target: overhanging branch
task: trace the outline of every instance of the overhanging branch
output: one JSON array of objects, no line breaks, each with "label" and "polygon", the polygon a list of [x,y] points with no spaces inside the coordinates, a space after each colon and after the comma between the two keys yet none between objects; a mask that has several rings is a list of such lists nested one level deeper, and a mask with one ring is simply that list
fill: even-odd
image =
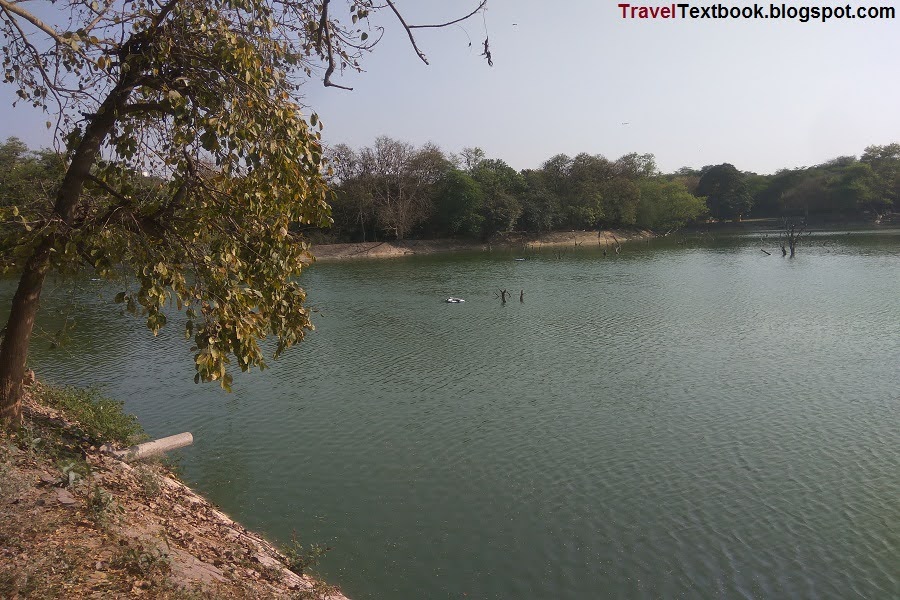
[{"label": "overhanging branch", "polygon": [[463,21],[468,19],[484,9],[487,3],[487,0],[482,0],[478,7],[470,13],[465,16],[446,23],[439,24],[417,25],[409,25],[407,29],[430,28],[443,28]]},{"label": "overhanging branch", "polygon": [[8,0],[0,0],[0,5],[6,12],[14,14],[24,19],[40,30],[52,37],[58,44],[71,47],[70,41],[65,38],[54,29],[45,23],[40,19],[34,15]]},{"label": "overhanging branch", "polygon": [[410,26],[407,23],[404,18],[394,4],[393,0],[386,0],[387,5],[390,7],[406,31],[413,47],[420,59],[427,65],[430,64],[426,56],[418,47]]}]

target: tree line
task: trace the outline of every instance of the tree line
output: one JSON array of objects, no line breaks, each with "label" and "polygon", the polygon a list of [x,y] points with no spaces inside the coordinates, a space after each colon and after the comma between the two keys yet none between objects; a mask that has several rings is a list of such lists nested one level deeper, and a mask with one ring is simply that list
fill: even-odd
[{"label": "tree line", "polygon": [[[652,154],[628,154],[615,160],[584,153],[572,157],[562,154],[551,157],[538,168],[517,171],[500,159],[488,158],[480,148],[466,148],[457,154],[446,153],[432,143],[419,146],[381,136],[372,146],[355,150],[342,144],[330,148],[332,227],[315,229],[328,240],[347,241],[447,237],[481,239],[514,231],[539,234],[557,230],[613,228],[642,228],[664,233],[706,219],[725,221],[764,217],[858,219],[877,219],[894,210],[900,194],[900,144],[867,147],[861,157],[843,156],[815,166],[781,170],[768,176],[740,170],[728,163],[661,173]],[[24,207],[52,196],[66,166],[61,157],[48,149],[33,151],[15,137],[0,144],[0,205]]]},{"label": "tree line", "polygon": [[551,157],[538,168],[517,171],[500,159],[487,157],[480,148],[465,148],[458,154],[446,153],[432,143],[419,147],[387,137],[379,137],[371,147],[354,149],[342,144],[331,149],[334,224],[328,233],[332,241],[367,241],[416,237],[452,237],[480,239],[514,231],[538,234],[560,229],[641,228],[664,232],[706,219],[729,221],[757,217],[791,217],[876,218],[893,209],[900,192],[900,144],[867,147],[861,158],[847,155],[816,166],[781,170],[770,176],[741,171],[728,163],[661,173],[652,154],[627,154],[614,160],[584,152],[573,157],[562,154]]},{"label": "tree line", "polygon": [[655,230],[670,230],[701,218],[706,214],[704,201],[691,193],[682,178],[667,178],[659,174],[653,155],[628,154],[615,160],[584,153],[571,157],[560,154],[549,159],[540,168],[517,171],[501,159],[487,157],[480,148],[466,148],[454,156],[429,143],[419,147],[387,137],[379,137],[372,146],[356,150],[341,144],[329,150],[333,169],[332,236],[336,241],[363,241],[417,237],[452,237],[482,239],[512,231],[542,233],[558,229],[583,229],[637,227]]}]

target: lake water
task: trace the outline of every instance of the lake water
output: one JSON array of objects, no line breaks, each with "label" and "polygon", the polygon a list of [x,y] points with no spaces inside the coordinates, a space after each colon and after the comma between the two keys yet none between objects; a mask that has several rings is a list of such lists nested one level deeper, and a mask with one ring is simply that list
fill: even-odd
[{"label": "lake water", "polygon": [[[817,233],[792,260],[759,252],[777,245],[756,235],[628,243],[618,258],[585,248],[537,252],[521,263],[509,252],[316,265],[303,276],[319,329],[262,373],[237,374],[232,395],[212,385],[193,385],[191,354],[177,324],[157,339],[109,301],[118,288],[92,281],[52,284],[45,297],[41,324],[49,332],[59,325],[72,301],[79,316],[70,344],[51,352],[46,339],[35,340],[30,362],[40,377],[56,383],[100,384],[108,395],[123,399],[154,437],[192,430],[196,441],[180,458],[185,479],[240,521],[282,542],[297,531],[302,541],[334,547],[318,570],[354,599],[783,598],[897,598],[900,586],[900,232]],[[506,306],[493,296],[500,287],[515,292]],[[448,295],[466,298],[465,304],[445,304]],[[2,296],[11,297],[13,282],[5,281]]]}]

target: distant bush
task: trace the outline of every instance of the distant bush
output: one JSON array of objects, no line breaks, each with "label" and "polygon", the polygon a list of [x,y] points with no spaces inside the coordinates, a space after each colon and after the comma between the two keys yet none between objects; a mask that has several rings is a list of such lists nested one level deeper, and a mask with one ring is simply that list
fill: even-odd
[{"label": "distant bush", "polygon": [[39,386],[35,390],[35,399],[40,403],[61,410],[67,417],[77,422],[86,436],[96,443],[110,443],[114,442],[129,445],[147,438],[136,417],[123,411],[123,402],[104,397],[94,388],[86,388]]}]

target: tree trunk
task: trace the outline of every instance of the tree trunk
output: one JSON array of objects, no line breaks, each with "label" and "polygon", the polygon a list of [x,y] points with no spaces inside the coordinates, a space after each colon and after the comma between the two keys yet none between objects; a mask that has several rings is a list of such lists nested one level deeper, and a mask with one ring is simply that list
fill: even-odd
[{"label": "tree trunk", "polygon": [[[5,336],[0,347],[0,426],[14,427],[20,425],[22,420],[21,403],[22,386],[30,339],[39,305],[40,293],[50,266],[51,250],[56,241],[55,234],[51,230],[41,241],[25,265],[17,290],[13,299]],[[87,126],[83,137],[77,147],[58,191],[54,207],[55,216],[68,226],[72,224],[76,208],[92,166],[95,162],[105,139],[113,128],[118,117],[119,110],[125,106],[138,75],[134,73],[122,80],[113,88]]]},{"label": "tree trunk", "polygon": [[17,290],[13,299],[5,335],[0,346],[0,425],[19,427],[22,421],[21,397],[30,337],[33,329],[43,283],[48,270],[51,243],[47,238],[36,250],[24,268]]}]

